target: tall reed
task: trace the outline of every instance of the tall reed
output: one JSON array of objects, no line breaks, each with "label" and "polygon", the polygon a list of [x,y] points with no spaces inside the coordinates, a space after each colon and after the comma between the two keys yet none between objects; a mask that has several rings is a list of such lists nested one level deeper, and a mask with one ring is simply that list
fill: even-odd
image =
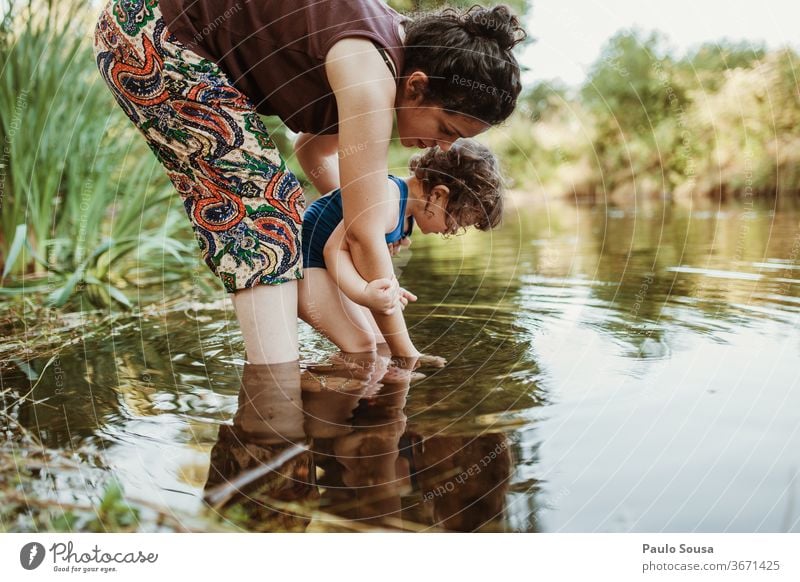
[{"label": "tall reed", "polygon": [[94,305],[129,304],[123,289],[135,282],[129,274],[144,270],[184,269],[198,254],[178,196],[144,140],[116,104],[95,67],[92,37],[97,11],[76,0],[57,2],[7,0],[0,28],[0,242],[1,295],[46,292],[50,305],[60,306],[81,291]]}]

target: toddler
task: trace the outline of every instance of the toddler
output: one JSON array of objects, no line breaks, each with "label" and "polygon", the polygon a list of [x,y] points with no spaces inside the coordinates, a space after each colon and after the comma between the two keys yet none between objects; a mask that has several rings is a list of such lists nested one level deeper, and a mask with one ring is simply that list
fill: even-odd
[{"label": "toddler", "polygon": [[[301,318],[326,336],[344,352],[357,353],[373,351],[381,343],[387,343],[393,356],[406,357],[420,356],[410,340],[398,306],[403,308],[417,297],[402,288],[397,299],[396,281],[385,279],[366,282],[355,269],[345,236],[341,192],[337,189],[315,201],[307,208],[303,218],[302,239],[304,278],[300,281],[298,311]],[[390,194],[384,215],[387,245],[393,246],[410,244],[409,237],[415,225],[423,233],[454,234],[471,226],[486,231],[498,225],[502,215],[502,178],[496,158],[487,147],[472,139],[459,139],[446,151],[434,146],[412,157],[409,163],[410,175],[404,179],[389,175],[388,187]],[[392,315],[399,319],[390,337],[383,337],[375,321],[375,316]]]}]

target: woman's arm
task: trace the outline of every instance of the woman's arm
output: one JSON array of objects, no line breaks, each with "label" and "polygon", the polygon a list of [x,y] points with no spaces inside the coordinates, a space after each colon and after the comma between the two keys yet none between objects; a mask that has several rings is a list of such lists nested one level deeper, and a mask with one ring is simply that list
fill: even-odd
[{"label": "woman's arm", "polygon": [[339,170],[337,154],[338,148],[338,135],[320,135],[300,133],[294,143],[294,151],[297,159],[306,175],[320,194],[324,194],[339,187]]},{"label": "woman's arm", "polygon": [[[373,310],[389,310],[393,305],[390,297],[386,294],[386,303],[379,301],[377,297],[370,297],[368,293],[369,283],[359,274],[354,265],[345,235],[344,223],[342,221],[332,232],[325,245],[323,253],[326,268],[336,284],[349,299],[358,304]],[[376,281],[383,281],[391,283],[390,279],[380,279]]]},{"label": "woman's arm", "polygon": [[[390,314],[396,306],[390,291],[393,281],[389,279],[380,279],[370,282],[363,279],[355,268],[345,235],[343,223],[340,223],[328,239],[323,252],[326,268],[337,285],[347,297],[354,302],[371,310]],[[416,301],[417,297],[411,293],[401,288],[400,293],[400,302],[403,309],[409,301]]]},{"label": "woman's arm", "polygon": [[388,198],[387,165],[388,148],[394,117],[395,81],[372,42],[361,38],[345,38],[335,44],[327,54],[325,65],[327,76],[337,102],[338,114],[339,170],[343,203],[345,232],[356,269],[366,281],[391,277],[393,272],[390,255],[386,245],[383,215]]},{"label": "woman's arm", "polygon": [[[339,124],[339,165],[344,214],[344,229],[353,262],[359,274],[367,281],[379,279],[392,279],[393,271],[390,254],[386,245],[383,211],[388,200],[387,169],[388,148],[394,117],[395,81],[373,44],[365,39],[347,38],[336,43],[326,55],[326,74],[337,101]],[[401,310],[396,308],[391,315],[373,312],[377,324],[395,356],[415,356],[417,352],[409,338]],[[397,285],[393,290],[399,304],[400,290]]]}]

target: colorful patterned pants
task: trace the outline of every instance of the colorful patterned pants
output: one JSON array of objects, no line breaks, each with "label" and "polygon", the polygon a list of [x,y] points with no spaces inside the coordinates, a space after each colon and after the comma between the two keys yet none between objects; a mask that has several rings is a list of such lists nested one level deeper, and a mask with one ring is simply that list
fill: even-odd
[{"label": "colorful patterned pants", "polygon": [[179,41],[166,29],[156,0],[111,0],[101,13],[95,31],[95,50],[97,66],[120,106],[143,134],[181,196],[207,265],[222,281],[228,293],[262,284],[276,284],[302,278],[300,234],[304,204],[303,192],[295,176],[289,171],[249,99],[235,88],[216,64],[199,56]]}]

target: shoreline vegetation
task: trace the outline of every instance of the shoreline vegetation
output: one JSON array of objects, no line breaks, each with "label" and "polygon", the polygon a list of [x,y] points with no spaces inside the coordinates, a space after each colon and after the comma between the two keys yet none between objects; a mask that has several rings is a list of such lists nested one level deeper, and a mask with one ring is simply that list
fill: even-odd
[{"label": "shoreline vegetation", "polygon": [[487,137],[489,142],[506,165],[514,187],[588,203],[632,204],[641,199],[661,199],[669,201],[722,201],[766,198],[797,199],[800,191],[800,64],[797,53],[789,47],[773,51],[745,42],[708,43],[679,58],[666,49],[668,41],[661,33],[636,31],[623,31],[610,39],[580,88],[568,88],[556,82],[540,82],[526,90],[512,119]]},{"label": "shoreline vegetation", "polygon": [[[35,295],[52,307],[129,309],[142,288],[192,279],[205,286],[194,239],[179,198],[152,153],[113,100],[96,71],[90,35],[76,34],[75,30],[91,30],[93,15],[77,3],[44,4],[42,0],[7,0],[0,24],[0,259],[0,301]],[[709,43],[680,58],[671,54],[663,35],[632,30],[611,37],[580,88],[567,88],[555,82],[540,82],[524,90],[513,118],[483,136],[502,161],[517,203],[526,199],[563,198],[579,203],[625,205],[648,199],[671,201],[797,199],[800,188],[800,104],[796,53],[790,49],[768,52],[764,47],[732,42]],[[277,120],[268,119],[268,127],[290,166],[307,186],[309,182],[291,156],[291,138]],[[410,152],[396,144],[390,151],[390,170],[404,172]],[[396,8],[414,13],[433,8],[424,2],[397,1]],[[525,2],[513,3],[518,12],[527,9]]]},{"label": "shoreline vegetation", "polygon": [[90,307],[130,306],[131,289],[164,281],[164,274],[185,276],[197,244],[185,233],[182,205],[167,177],[134,126],[125,117],[101,79],[95,65],[90,34],[76,32],[92,30],[95,13],[76,2],[45,4],[40,0],[25,2],[10,0],[0,22],[0,154],[0,301],[22,296],[35,297],[53,307],[63,307],[80,294]]}]

